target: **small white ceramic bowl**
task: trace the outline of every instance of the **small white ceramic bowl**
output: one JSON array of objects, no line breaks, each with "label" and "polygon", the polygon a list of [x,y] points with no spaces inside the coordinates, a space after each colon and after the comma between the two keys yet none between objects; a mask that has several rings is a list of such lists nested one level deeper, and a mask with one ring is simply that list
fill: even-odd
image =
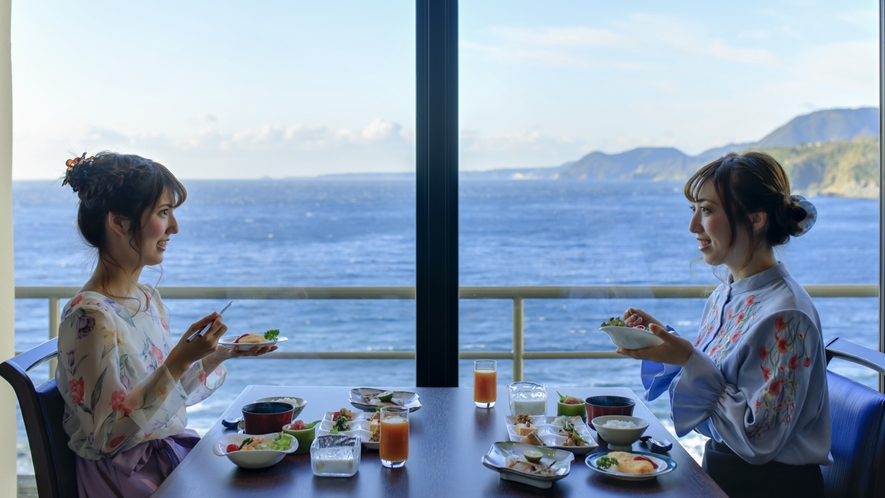
[{"label": "small white ceramic bowl", "polygon": [[[298,441],[295,437],[290,435],[291,439],[290,447],[286,450],[242,450],[227,452],[227,446],[235,443],[238,447],[245,439],[256,436],[235,433],[225,435],[220,438],[214,443],[213,448],[214,453],[219,456],[226,456],[235,464],[243,468],[252,469],[259,469],[269,467],[278,463],[288,454],[295,452],[298,447]],[[267,442],[279,433],[261,435]]]},{"label": "small white ceramic bowl", "polygon": [[291,404],[294,406],[294,411],[292,417],[293,422],[306,406],[307,402],[303,399],[299,397],[289,396],[274,396],[272,397],[266,397],[255,400],[254,403],[271,402],[283,402]]},{"label": "small white ceramic bowl", "polygon": [[[594,418],[592,421],[594,427],[600,437],[608,443],[609,449],[618,450],[628,450],[632,449],[632,445],[645,431],[648,427],[648,422],[642,418],[622,415],[608,415]],[[610,421],[632,422],[636,427],[632,428],[610,427],[605,424]]]},{"label": "small white ceramic bowl", "polygon": [[604,326],[599,329],[607,334],[614,345],[620,348],[627,349],[640,349],[661,344],[664,341],[647,330],[623,326]]}]

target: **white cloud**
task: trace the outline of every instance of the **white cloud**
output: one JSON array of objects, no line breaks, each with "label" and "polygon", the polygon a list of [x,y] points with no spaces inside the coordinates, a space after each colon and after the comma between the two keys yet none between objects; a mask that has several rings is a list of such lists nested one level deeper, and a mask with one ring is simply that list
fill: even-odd
[{"label": "white cloud", "polygon": [[13,177],[17,179],[32,178],[51,178],[61,174],[56,166],[72,155],[71,150],[86,150],[90,152],[105,150],[136,154],[156,159],[171,167],[180,177],[187,178],[312,176],[331,173],[385,171],[408,171],[414,169],[414,141],[402,135],[400,125],[378,117],[360,130],[332,129],[322,126],[293,125],[288,127],[268,125],[230,132],[207,128],[180,135],[142,131],[117,130],[97,127],[84,130],[62,130],[59,135],[68,138],[48,137],[44,134],[23,132],[15,135]]},{"label": "white cloud", "polygon": [[878,72],[878,40],[871,39],[830,44],[810,47],[791,69],[797,83],[836,88],[849,92],[860,92],[874,98],[878,92],[879,77]]},{"label": "white cloud", "polygon": [[629,43],[630,39],[622,34],[610,30],[585,27],[545,28],[528,28],[494,27],[489,31],[498,37],[518,43],[533,46],[580,47],[602,47],[623,46]]}]

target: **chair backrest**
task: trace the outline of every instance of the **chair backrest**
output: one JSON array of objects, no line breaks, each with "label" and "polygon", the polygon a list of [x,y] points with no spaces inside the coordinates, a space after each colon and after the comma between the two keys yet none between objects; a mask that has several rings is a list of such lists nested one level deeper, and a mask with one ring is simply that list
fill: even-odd
[{"label": "chair backrest", "polygon": [[[822,466],[827,498],[845,497],[858,498],[885,496],[885,398],[884,394],[828,370],[827,376],[832,428],[832,440],[831,451],[834,461],[833,465]],[[838,358],[867,367],[885,374],[885,354],[869,349],[839,338],[828,340],[826,347],[827,361]]]},{"label": "chair backrest", "polygon": [[61,498],[76,497],[78,493],[75,463],[75,454],[67,446],[69,438],[63,427],[64,401],[56,386],[55,378],[35,387],[27,371],[57,356],[57,339],[53,339],[0,364],[0,375],[12,385],[18,399],[30,445],[39,497]]}]

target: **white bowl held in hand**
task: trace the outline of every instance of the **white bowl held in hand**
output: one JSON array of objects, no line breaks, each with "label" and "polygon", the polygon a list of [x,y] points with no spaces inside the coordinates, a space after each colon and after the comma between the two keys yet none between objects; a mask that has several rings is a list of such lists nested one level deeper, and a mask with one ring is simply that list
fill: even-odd
[{"label": "white bowl held in hand", "polygon": [[641,349],[662,344],[664,341],[647,330],[623,326],[604,326],[599,329],[608,334],[610,339],[617,347],[625,349]]},{"label": "white bowl held in hand", "polygon": [[[649,425],[647,421],[638,417],[619,415],[608,415],[594,418],[592,421],[593,425],[601,439],[607,442],[610,449],[621,450],[628,450],[632,449],[632,445],[642,435]],[[634,427],[626,427],[632,425]]]},{"label": "white bowl held in hand", "polygon": [[[230,444],[234,444],[239,447],[245,439],[257,437],[245,434],[227,434],[216,440],[213,446],[214,453],[219,456],[226,456],[235,464],[243,468],[252,469],[259,469],[269,467],[278,463],[288,454],[295,452],[298,447],[298,441],[294,436],[285,435],[291,439],[289,448],[285,450],[240,450],[227,452],[227,448]],[[272,439],[281,433],[262,434],[264,441],[269,443]]]}]

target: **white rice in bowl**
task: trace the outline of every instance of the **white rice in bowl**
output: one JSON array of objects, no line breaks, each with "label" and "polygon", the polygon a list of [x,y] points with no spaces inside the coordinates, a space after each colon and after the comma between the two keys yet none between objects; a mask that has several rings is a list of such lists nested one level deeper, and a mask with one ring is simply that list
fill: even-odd
[{"label": "white rice in bowl", "polygon": [[620,420],[608,420],[601,426],[609,428],[637,428],[637,426],[634,422],[630,421]]}]

